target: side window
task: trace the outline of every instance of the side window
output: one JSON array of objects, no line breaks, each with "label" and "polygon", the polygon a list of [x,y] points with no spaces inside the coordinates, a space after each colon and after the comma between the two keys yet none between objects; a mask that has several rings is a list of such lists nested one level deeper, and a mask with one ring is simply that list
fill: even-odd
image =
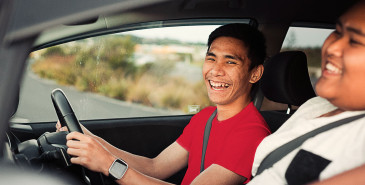
[{"label": "side window", "polygon": [[283,46],[281,51],[292,50],[297,50],[302,51],[307,55],[308,71],[312,82],[313,88],[321,73],[321,48],[325,40],[328,36],[333,30],[333,29],[308,28],[300,27],[290,27],[288,31],[287,35],[284,41]]},{"label": "side window", "polygon": [[146,29],[101,36],[75,41],[54,46],[31,53],[29,59],[29,65],[21,89],[19,108],[14,118],[15,122],[34,122],[53,121],[57,119],[50,96],[51,91],[55,88],[60,88],[64,91],[77,115],[80,120],[96,119],[174,115],[193,114],[210,105],[203,80],[201,70],[207,48],[206,44],[209,33],[220,25],[212,26],[186,26]]},{"label": "side window", "polygon": [[[308,70],[312,84],[313,88],[314,88],[316,82],[321,74],[321,48],[323,43],[328,36],[334,29],[309,28],[299,27],[290,27],[285,38],[281,51],[290,51],[297,50],[302,51],[306,54],[307,58]],[[286,110],[288,107],[285,105],[273,102],[265,99],[261,108],[261,110]],[[292,107],[295,109],[298,107]]]}]

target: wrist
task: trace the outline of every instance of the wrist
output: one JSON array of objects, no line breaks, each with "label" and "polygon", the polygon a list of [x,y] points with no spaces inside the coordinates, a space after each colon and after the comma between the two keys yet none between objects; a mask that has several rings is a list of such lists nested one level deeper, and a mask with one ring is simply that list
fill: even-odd
[{"label": "wrist", "polygon": [[102,172],[105,176],[109,176],[109,170],[112,165],[117,158],[111,155],[108,159],[106,163],[104,164],[106,164],[103,168]]}]

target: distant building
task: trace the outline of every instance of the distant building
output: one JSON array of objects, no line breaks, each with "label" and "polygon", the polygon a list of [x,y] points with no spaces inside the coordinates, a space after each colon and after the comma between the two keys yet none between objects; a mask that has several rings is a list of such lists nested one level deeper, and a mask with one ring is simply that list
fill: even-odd
[{"label": "distant building", "polygon": [[168,61],[182,62],[188,64],[192,63],[192,62],[198,57],[203,60],[205,56],[205,48],[203,47],[197,49],[197,47],[193,46],[171,45],[163,45],[143,44],[137,44],[135,47],[135,62],[139,65],[146,64],[144,63],[154,62],[161,59],[170,60]]}]

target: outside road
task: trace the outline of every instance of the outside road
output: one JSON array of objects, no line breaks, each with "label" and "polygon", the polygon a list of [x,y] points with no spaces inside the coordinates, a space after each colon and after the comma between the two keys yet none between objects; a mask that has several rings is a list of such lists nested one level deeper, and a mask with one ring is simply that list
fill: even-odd
[{"label": "outside road", "polygon": [[24,122],[28,121],[33,122],[56,121],[58,119],[53,106],[51,98],[51,93],[53,89],[60,88],[64,91],[78,119],[82,120],[87,119],[121,118],[126,117],[136,117],[155,116],[173,114],[184,114],[181,112],[173,112],[166,110],[161,110],[141,105],[134,104],[117,100],[92,93],[79,92],[75,88],[58,85],[54,81],[42,79],[37,76],[28,70],[23,81],[20,97],[18,111],[14,117],[15,118],[14,122]]}]

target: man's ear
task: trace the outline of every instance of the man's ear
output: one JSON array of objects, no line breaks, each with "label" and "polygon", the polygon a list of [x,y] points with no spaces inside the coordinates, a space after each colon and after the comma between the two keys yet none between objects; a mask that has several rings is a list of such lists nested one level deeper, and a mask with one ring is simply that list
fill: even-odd
[{"label": "man's ear", "polygon": [[255,83],[260,80],[264,71],[264,66],[262,65],[257,66],[256,68],[252,69],[250,81],[249,82],[253,84],[254,83]]}]

